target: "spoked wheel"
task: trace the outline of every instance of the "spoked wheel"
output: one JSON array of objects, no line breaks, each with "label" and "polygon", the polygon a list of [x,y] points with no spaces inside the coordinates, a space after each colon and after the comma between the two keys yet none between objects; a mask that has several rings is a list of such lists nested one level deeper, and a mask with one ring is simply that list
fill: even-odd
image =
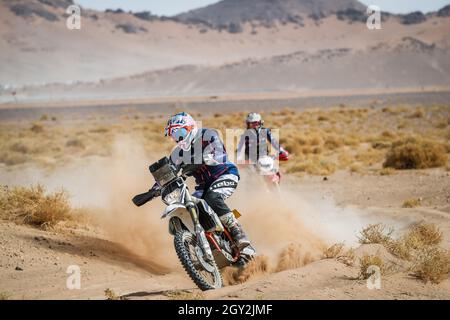
[{"label": "spoked wheel", "polygon": [[[218,268],[214,261],[204,261],[200,255],[201,251],[194,235],[188,231],[184,230],[176,231],[174,238],[174,246],[179,259],[187,273],[197,286],[202,290],[207,290],[216,289],[222,287],[222,277]],[[205,263],[206,265],[209,270],[205,269]]]}]

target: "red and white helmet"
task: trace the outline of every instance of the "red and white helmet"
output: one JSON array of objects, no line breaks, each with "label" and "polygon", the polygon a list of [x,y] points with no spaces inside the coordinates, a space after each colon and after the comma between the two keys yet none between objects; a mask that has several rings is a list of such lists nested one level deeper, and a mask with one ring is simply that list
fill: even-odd
[{"label": "red and white helmet", "polygon": [[168,121],[167,125],[165,129],[165,136],[171,137],[178,145],[182,150],[187,151],[191,148],[191,145],[195,138],[198,132],[198,127],[196,122],[188,113],[182,112],[171,117]]},{"label": "red and white helmet", "polygon": [[246,122],[248,130],[249,129],[253,129],[261,127],[263,124],[262,116],[260,114],[256,113],[249,113],[246,118]]}]

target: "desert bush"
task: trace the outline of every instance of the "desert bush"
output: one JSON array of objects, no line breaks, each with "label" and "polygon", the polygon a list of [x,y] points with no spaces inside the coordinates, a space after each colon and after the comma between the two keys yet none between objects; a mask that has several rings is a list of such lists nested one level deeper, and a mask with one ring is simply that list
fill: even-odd
[{"label": "desert bush", "polygon": [[171,300],[204,300],[205,298],[204,294],[200,292],[196,293],[187,291],[188,290],[175,290],[173,291],[167,291],[165,295]]},{"label": "desert bush", "polygon": [[9,220],[42,228],[52,227],[61,221],[70,220],[71,216],[71,208],[68,201],[68,194],[64,191],[56,192],[52,194],[46,195],[44,187],[38,185],[30,188],[20,187],[11,188],[5,187],[0,191],[0,218]]},{"label": "desert bush", "polygon": [[126,298],[117,294],[111,289],[108,288],[104,290],[104,293],[106,300],[127,300]]},{"label": "desert bush", "polygon": [[3,300],[8,300],[10,296],[9,295],[8,293],[4,292],[0,292],[0,301]]},{"label": "desert bush", "polygon": [[363,172],[363,169],[361,165],[356,163],[350,166],[350,171],[353,173],[359,173]]},{"label": "desert bush", "polygon": [[421,249],[426,246],[436,246],[440,244],[443,238],[443,234],[439,227],[434,224],[424,222],[420,222],[413,225],[405,236],[404,241],[407,246],[414,249]]},{"label": "desert bush", "polygon": [[405,260],[410,260],[412,257],[413,252],[411,247],[409,247],[403,237],[403,239],[394,240],[387,244],[386,247],[389,251],[392,254],[398,258]]},{"label": "desert bush", "polygon": [[303,162],[296,163],[287,169],[287,173],[297,173],[304,172],[313,175],[328,175],[334,173],[336,169],[336,165],[330,162],[323,160],[315,159],[311,159]]},{"label": "desert bush", "polygon": [[450,273],[450,253],[446,250],[440,248],[434,247],[428,247],[420,251],[416,259],[416,262],[412,268],[413,274],[416,277],[426,282],[429,282],[437,284],[449,277]]},{"label": "desert bush", "polygon": [[323,258],[326,259],[332,259],[336,258],[341,255],[344,247],[344,243],[336,243],[331,246],[324,249],[322,255]]},{"label": "desert bush", "polygon": [[387,228],[384,224],[378,223],[380,224],[372,224],[362,230],[359,234],[358,239],[361,244],[379,244],[386,245],[392,242],[392,235],[395,229],[391,228]]},{"label": "desert bush", "polygon": [[309,135],[307,143],[311,146],[318,146],[322,144],[322,139],[320,135],[316,133]]},{"label": "desert bush", "polygon": [[22,142],[19,141],[12,144],[9,149],[14,152],[16,152],[24,154],[28,153],[30,150],[28,146]]},{"label": "desert bush", "polygon": [[416,257],[418,252],[427,248],[438,246],[442,240],[442,233],[436,225],[430,223],[421,222],[413,224],[401,238],[397,239],[393,239],[389,236],[387,238],[383,228],[381,232],[379,228],[372,228],[372,231],[368,232],[376,243],[380,243],[389,250],[390,253],[399,258],[405,260],[411,260]]},{"label": "desert bush", "polygon": [[278,115],[285,116],[291,115],[295,115],[295,110],[292,109],[288,107],[286,107],[282,109],[278,114]]},{"label": "desert bush", "polygon": [[324,146],[325,147],[328,149],[333,150],[338,148],[342,146],[343,144],[342,140],[338,137],[330,135],[325,139]]},{"label": "desert bush", "polygon": [[108,133],[110,130],[108,128],[101,126],[99,127],[93,128],[89,130],[89,132],[94,133]]},{"label": "desert bush", "polygon": [[284,144],[284,148],[290,153],[298,155],[302,153],[302,148],[301,144],[295,141],[292,141],[290,140]]},{"label": "desert bush", "polygon": [[419,109],[417,109],[417,110],[413,112],[413,113],[409,115],[409,118],[423,118],[425,114],[423,110]]},{"label": "desert bush", "polygon": [[369,278],[369,277],[373,274],[369,272],[369,267],[374,266],[375,266],[379,267],[381,274],[384,275],[389,270],[389,266],[383,262],[383,261],[379,256],[373,255],[364,255],[363,257],[359,259],[359,266],[360,270],[359,274],[359,278],[365,280]]},{"label": "desert bush", "polygon": [[358,146],[360,144],[360,140],[359,138],[352,135],[344,137],[343,141],[344,145],[351,146]]},{"label": "desert bush", "polygon": [[441,121],[435,125],[436,128],[441,129],[445,129],[448,125],[449,124],[445,121]]},{"label": "desert bush", "polygon": [[75,138],[73,139],[71,139],[66,142],[66,147],[73,147],[83,149],[86,147],[82,140]]},{"label": "desert bush", "polygon": [[2,150],[1,152],[0,150],[0,163],[3,163],[9,166],[17,165],[25,163],[28,159],[26,155],[22,153],[14,152],[7,152],[6,150]]},{"label": "desert bush", "polygon": [[380,137],[381,140],[390,140],[394,138],[395,138],[395,134],[391,133],[393,132],[387,131],[383,131]]},{"label": "desert bush", "polygon": [[404,202],[402,206],[404,208],[414,208],[420,206],[422,202],[422,199],[420,198],[415,198],[413,199],[409,199],[405,201]]},{"label": "desert bush", "polygon": [[444,166],[447,164],[447,155],[443,146],[437,143],[430,141],[420,140],[413,138],[408,138],[395,142],[387,154],[383,166],[398,169],[420,169]]},{"label": "desert bush", "polygon": [[34,133],[40,133],[44,132],[44,128],[43,125],[37,122],[35,122],[35,124],[34,122],[30,128],[30,130]]},{"label": "desert bush", "polygon": [[352,248],[351,248],[345,252],[344,253],[337,256],[337,260],[348,266],[354,266],[355,260],[355,250]]},{"label": "desert bush", "polygon": [[395,170],[391,168],[383,168],[379,170],[379,174],[382,176],[391,175],[395,173]]},{"label": "desert bush", "polygon": [[382,161],[384,157],[384,152],[379,150],[369,148],[369,149],[358,152],[355,157],[356,159],[357,160],[368,166],[371,166],[376,164],[382,162]]}]

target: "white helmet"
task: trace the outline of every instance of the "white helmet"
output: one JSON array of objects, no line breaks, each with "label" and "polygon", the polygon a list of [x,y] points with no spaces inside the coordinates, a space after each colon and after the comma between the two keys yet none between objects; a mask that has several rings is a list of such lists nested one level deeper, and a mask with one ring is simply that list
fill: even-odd
[{"label": "white helmet", "polygon": [[248,128],[258,128],[262,126],[263,124],[262,116],[258,113],[249,113],[246,118],[246,123]]}]

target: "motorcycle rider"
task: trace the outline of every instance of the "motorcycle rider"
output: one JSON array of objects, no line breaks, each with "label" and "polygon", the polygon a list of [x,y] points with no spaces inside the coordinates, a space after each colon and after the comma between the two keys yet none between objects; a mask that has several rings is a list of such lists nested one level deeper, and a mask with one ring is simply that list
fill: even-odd
[{"label": "motorcycle rider", "polygon": [[[165,136],[169,136],[177,145],[173,150],[170,157],[171,162],[176,166],[188,172],[187,175],[195,177],[196,186],[193,196],[204,199],[219,217],[222,223],[226,226],[240,251],[251,244],[237,219],[225,202],[234,192],[238,184],[240,178],[238,169],[234,164],[229,161],[225,148],[216,130],[198,127],[196,122],[188,113],[182,112],[170,117],[165,128]],[[151,190],[157,190],[158,186],[155,185]]]},{"label": "motorcycle rider", "polygon": [[[289,153],[281,147],[278,141],[274,138],[270,129],[263,126],[264,122],[260,114],[252,112],[248,114],[245,121],[246,123],[247,129],[240,138],[237,150],[237,155],[238,163],[246,162],[255,165],[261,157],[269,155],[269,142],[277,152],[279,161],[287,161],[289,158]],[[282,176],[277,172],[278,177]]]}]

